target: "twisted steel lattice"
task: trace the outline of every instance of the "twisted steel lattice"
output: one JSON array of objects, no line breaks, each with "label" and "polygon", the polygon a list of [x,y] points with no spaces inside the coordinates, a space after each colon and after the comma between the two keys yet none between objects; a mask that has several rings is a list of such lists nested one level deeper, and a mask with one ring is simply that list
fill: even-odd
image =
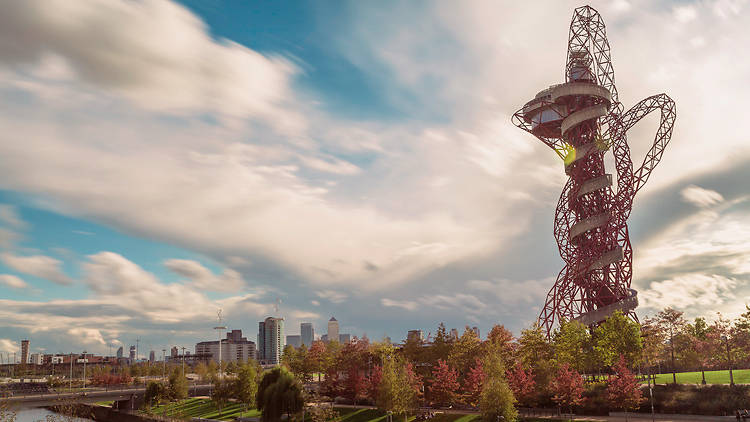
[{"label": "twisted steel lattice", "polygon": [[[588,325],[596,325],[618,309],[636,320],[637,293],[630,288],[632,276],[632,251],[627,224],[635,195],[641,189],[660,160],[671,137],[676,115],[674,102],[665,94],[654,95],[641,101],[624,113],[618,97],[604,22],[596,10],[588,6],[575,9],[570,29],[564,82],[541,91],[511,118],[516,126],[531,133],[555,151],[565,162],[565,172],[570,176],[564,187],[555,212],[554,235],[565,264],[547,297],[539,318],[540,324],[551,334],[555,324],[563,320],[576,319]],[[653,144],[640,166],[634,170],[626,135],[628,130],[654,110],[660,110],[661,120]],[[612,175],[605,172],[604,156],[610,149],[615,157],[616,187]]]}]

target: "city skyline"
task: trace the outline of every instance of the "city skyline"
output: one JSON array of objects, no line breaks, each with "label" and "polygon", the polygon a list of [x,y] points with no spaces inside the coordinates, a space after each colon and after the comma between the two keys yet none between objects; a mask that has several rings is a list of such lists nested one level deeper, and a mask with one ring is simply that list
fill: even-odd
[{"label": "city skyline", "polygon": [[[411,329],[433,334],[441,321],[461,332],[468,325],[485,334],[498,322],[517,334],[535,320],[562,264],[551,235],[556,199],[565,180],[563,162],[511,125],[510,115],[560,74],[570,14],[579,2],[533,5],[511,2],[396,4],[389,8],[360,2],[333,4],[302,2],[297,6],[155,1],[14,2],[0,20],[0,50],[0,238],[0,353],[20,353],[20,340],[31,339],[30,353],[89,352],[103,354],[138,343],[138,355],[215,338],[215,312],[224,310],[224,324],[254,335],[259,320],[279,314],[289,329],[311,321],[322,335],[332,315],[341,321],[340,333],[399,340]],[[750,255],[750,189],[745,182],[750,162],[745,135],[727,122],[742,121],[747,87],[742,85],[750,60],[739,54],[749,40],[750,8],[742,2],[592,2],[605,17],[622,101],[627,105],[655,92],[669,92],[679,107],[671,149],[636,201],[629,223],[634,252],[633,286],[639,293],[641,318],[669,305],[684,309],[688,318],[700,315],[738,316],[750,301],[747,260]],[[635,162],[640,162],[653,137],[654,121],[647,120],[627,136]],[[68,16],[75,25],[68,26],[57,17]]]}]

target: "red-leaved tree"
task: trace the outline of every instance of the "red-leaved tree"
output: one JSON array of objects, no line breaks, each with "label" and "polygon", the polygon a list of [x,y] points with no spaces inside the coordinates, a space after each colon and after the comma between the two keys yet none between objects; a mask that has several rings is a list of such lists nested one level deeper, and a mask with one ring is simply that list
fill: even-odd
[{"label": "red-leaved tree", "polygon": [[468,371],[464,378],[464,382],[465,402],[471,406],[478,406],[480,401],[483,384],[487,374],[484,373],[481,360],[477,358],[475,361],[475,365]]},{"label": "red-leaved tree", "polygon": [[626,414],[626,422],[627,420],[627,410],[637,410],[643,400],[642,392],[640,386],[633,373],[627,368],[624,357],[620,355],[619,361],[615,364],[614,369],[616,374],[609,379],[607,390],[609,402],[613,408],[625,410]]},{"label": "red-leaved tree", "polygon": [[431,400],[434,404],[443,405],[447,405],[452,404],[455,398],[456,392],[459,388],[458,377],[458,373],[455,369],[450,367],[445,360],[439,359],[436,367],[432,370],[433,380],[430,390]]},{"label": "red-leaved tree", "polygon": [[520,362],[517,362],[515,367],[513,369],[508,371],[506,376],[511,389],[513,392],[516,399],[523,405],[531,405],[534,397],[535,389],[535,382],[532,369],[525,370]]},{"label": "red-leaved tree", "polygon": [[382,378],[382,367],[376,364],[372,369],[369,376],[367,377],[366,388],[366,396],[374,403],[376,402],[378,393]]},{"label": "red-leaved tree", "polygon": [[570,367],[569,363],[565,363],[560,366],[555,378],[551,384],[553,395],[553,400],[561,406],[567,406],[572,420],[572,406],[580,405],[583,401],[582,395],[584,391],[583,380],[580,374]]}]

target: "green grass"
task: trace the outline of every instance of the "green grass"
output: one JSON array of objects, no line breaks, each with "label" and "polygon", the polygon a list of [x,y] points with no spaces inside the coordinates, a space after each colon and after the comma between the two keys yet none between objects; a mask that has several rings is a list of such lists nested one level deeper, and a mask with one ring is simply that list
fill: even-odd
[{"label": "green grass", "polygon": [[[722,370],[720,371],[705,371],[706,380],[707,384],[730,384],[729,370]],[[684,372],[676,374],[677,383],[682,384],[700,384],[702,379],[701,372]],[[733,370],[734,382],[740,384],[750,383],[750,369]],[[657,384],[667,384],[673,382],[673,378],[671,373],[655,374]]]},{"label": "green grass", "polygon": [[153,407],[150,411],[156,415],[166,415],[172,417],[186,419],[195,417],[199,418],[225,420],[233,420],[238,417],[257,417],[261,413],[254,409],[244,410],[244,404],[233,402],[229,402],[224,406],[220,416],[218,408],[210,399],[200,398],[192,398],[176,402],[169,403]]},{"label": "green grass", "polygon": [[[336,407],[334,409],[339,413],[340,417],[339,422],[382,422],[386,421],[386,412],[378,409],[363,409]],[[428,421],[433,422],[467,422],[478,421],[480,416],[476,414],[438,413]],[[393,416],[393,422],[403,422],[403,416]],[[407,421],[414,421],[416,417],[415,415],[410,415]]]},{"label": "green grass", "polygon": [[100,401],[95,403],[96,405],[105,406],[111,407],[113,405],[114,401]]}]

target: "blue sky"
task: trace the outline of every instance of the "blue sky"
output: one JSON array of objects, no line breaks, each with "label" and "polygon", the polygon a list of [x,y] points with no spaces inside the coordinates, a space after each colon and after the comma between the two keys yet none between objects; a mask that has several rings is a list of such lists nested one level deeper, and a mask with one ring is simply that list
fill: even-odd
[{"label": "blue sky", "polygon": [[[130,345],[139,337],[145,349],[192,345],[211,336],[217,310],[221,308],[228,324],[254,338],[258,320],[273,313],[278,298],[291,335],[298,333],[300,321],[313,321],[320,335],[330,315],[341,321],[343,333],[402,339],[409,328],[433,331],[441,320],[449,327],[479,326],[483,333],[499,322],[517,333],[533,321],[562,263],[552,237],[553,211],[565,178],[559,158],[510,124],[510,115],[539,90],[560,80],[573,1],[533,6],[512,2],[374,2],[66,1],[12,3],[0,19],[0,284],[0,352],[14,352],[21,338],[31,338],[33,351],[108,350],[109,344]],[[668,305],[693,315],[740,314],[748,299],[748,149],[745,135],[728,122],[743,121],[750,62],[744,52],[750,15],[745,1],[684,2],[621,0],[595,3],[607,23],[620,98],[626,108],[646,96],[665,91],[677,101],[678,123],[663,161],[637,200],[629,225],[636,252],[634,286],[640,291],[642,317]],[[656,126],[655,116],[636,127],[629,136],[634,156],[644,155]]]}]

